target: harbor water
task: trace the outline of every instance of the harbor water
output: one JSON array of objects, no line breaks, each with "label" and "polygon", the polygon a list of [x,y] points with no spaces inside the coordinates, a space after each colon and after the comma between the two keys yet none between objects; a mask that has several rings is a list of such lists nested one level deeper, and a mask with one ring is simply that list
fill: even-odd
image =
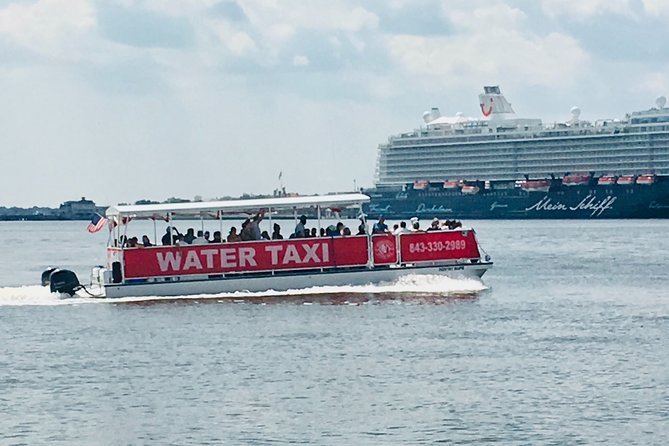
[{"label": "harbor water", "polygon": [[[85,222],[1,222],[0,236],[0,445],[275,444],[356,445],[459,444],[560,445],[564,444],[665,445],[669,433],[669,220],[568,221],[467,221],[496,265],[480,281],[434,277],[409,277],[400,283],[253,294],[242,292],[209,297],[129,299],[110,301],[89,298],[59,299],[38,285],[41,272],[50,265],[73,269],[85,283],[91,266],[105,262],[106,231],[88,235]],[[138,222],[137,235],[155,237],[151,223]],[[292,222],[281,222],[285,234]]]}]

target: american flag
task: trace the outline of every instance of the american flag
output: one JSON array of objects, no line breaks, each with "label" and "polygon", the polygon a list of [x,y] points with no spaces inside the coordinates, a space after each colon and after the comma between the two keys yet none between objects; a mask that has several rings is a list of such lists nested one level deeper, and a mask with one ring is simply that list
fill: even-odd
[{"label": "american flag", "polygon": [[99,214],[96,214],[98,213],[92,215],[91,221],[88,225],[86,230],[90,233],[95,233],[99,231],[104,227],[107,222],[107,219]]}]

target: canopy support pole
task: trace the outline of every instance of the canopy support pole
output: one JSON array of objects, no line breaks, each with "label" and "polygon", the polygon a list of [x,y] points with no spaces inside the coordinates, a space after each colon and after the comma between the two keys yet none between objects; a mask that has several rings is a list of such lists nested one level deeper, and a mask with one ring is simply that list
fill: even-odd
[{"label": "canopy support pole", "polygon": [[169,234],[170,236],[169,245],[172,245],[173,243],[173,234],[172,217],[172,213],[170,212],[167,213],[168,224]]}]

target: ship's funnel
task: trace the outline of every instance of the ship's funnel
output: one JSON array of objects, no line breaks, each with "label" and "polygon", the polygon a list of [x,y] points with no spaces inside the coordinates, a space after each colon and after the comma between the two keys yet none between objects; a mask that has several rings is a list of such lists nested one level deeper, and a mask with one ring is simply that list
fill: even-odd
[{"label": "ship's funnel", "polygon": [[486,86],[484,89],[484,94],[479,94],[479,100],[481,111],[484,117],[495,117],[495,115],[513,114],[514,112],[511,105],[501,93],[498,86]]}]

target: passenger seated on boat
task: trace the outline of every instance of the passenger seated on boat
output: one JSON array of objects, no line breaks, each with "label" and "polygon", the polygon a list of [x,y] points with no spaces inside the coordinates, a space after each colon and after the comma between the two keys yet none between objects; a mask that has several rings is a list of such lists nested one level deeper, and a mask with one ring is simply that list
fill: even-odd
[{"label": "passenger seated on boat", "polygon": [[358,227],[358,231],[356,235],[367,235],[367,228],[366,223],[364,218],[360,218],[360,224]]},{"label": "passenger seated on boat", "polygon": [[231,228],[227,237],[227,242],[238,242],[242,241],[240,236],[237,232],[237,228],[233,226]]},{"label": "passenger seated on boat", "polygon": [[186,235],[184,237],[184,241],[189,244],[192,244],[194,239],[196,238],[194,229],[192,228],[188,228]]},{"label": "passenger seated on boat", "polygon": [[208,244],[209,242],[210,244],[211,239],[210,241],[210,233],[209,231],[205,231],[204,233],[204,237]]},{"label": "passenger seated on boat", "polygon": [[372,231],[373,234],[382,234],[387,233],[389,232],[388,227],[385,223],[385,218],[382,216],[380,216],[378,222],[374,224]]},{"label": "passenger seated on boat", "polygon": [[293,238],[304,238],[305,236],[305,225],[307,221],[307,219],[305,215],[301,215],[299,221],[299,222],[296,226],[293,234]]},{"label": "passenger seated on boat", "polygon": [[315,227],[311,229],[311,233],[310,233],[312,238],[314,238],[318,237],[318,233],[317,228],[316,229]]},{"label": "passenger seated on boat", "polygon": [[399,228],[393,233],[396,235],[412,232],[407,228],[406,222],[402,221],[400,224]]},{"label": "passenger seated on boat", "polygon": [[253,238],[250,227],[251,220],[247,218],[242,224],[239,236],[240,234],[241,241],[249,241],[253,240]]},{"label": "passenger seated on boat", "polygon": [[176,246],[184,246],[190,244],[186,242],[185,237],[183,234],[179,234],[176,236],[176,240],[174,244]]},{"label": "passenger seated on boat", "polygon": [[125,235],[121,235],[119,239],[118,247],[125,247],[127,244],[127,238]]},{"label": "passenger seated on boat", "polygon": [[271,240],[271,238],[268,232],[266,231],[262,231],[261,235],[261,239],[266,240]]},{"label": "passenger seated on boat", "polygon": [[432,221],[431,226],[426,230],[429,231],[437,231],[441,230],[440,226],[440,222],[438,218],[435,217]]},{"label": "passenger seated on boat", "polygon": [[419,221],[416,220],[414,223],[413,221],[412,232],[424,232],[424,231],[420,229],[420,226]]},{"label": "passenger seated on boat", "polygon": [[283,237],[280,232],[280,225],[276,223],[274,223],[273,226],[273,230],[272,237],[271,235],[272,240],[281,240],[284,238]]},{"label": "passenger seated on boat", "polygon": [[142,246],[145,247],[150,247],[154,245],[150,242],[150,241],[149,237],[147,235],[143,235],[142,238]]},{"label": "passenger seated on boat", "polygon": [[398,224],[394,224],[393,227],[392,232],[393,234],[399,229],[399,225]]},{"label": "passenger seated on boat", "polygon": [[444,225],[443,224],[442,229],[454,230],[462,227],[462,225],[460,221],[454,220],[445,220]]},{"label": "passenger seated on boat", "polygon": [[324,237],[326,236],[326,232],[325,228],[320,228],[320,232],[319,233],[320,237]]},{"label": "passenger seated on boat", "polygon": [[344,227],[343,231],[342,232],[343,236],[351,236],[351,231],[348,227]]},{"label": "passenger seated on boat", "polygon": [[196,245],[201,245],[208,244],[208,242],[205,238],[204,235],[204,231],[200,230],[198,231],[197,232],[197,236],[191,243],[191,244]]},{"label": "passenger seated on boat", "polygon": [[138,238],[136,237],[130,237],[132,238],[128,238],[126,243],[126,247],[131,248],[136,248],[138,245]]},{"label": "passenger seated on boat", "polygon": [[213,239],[208,243],[221,243],[223,242],[221,238],[221,232],[219,231],[215,231],[213,234]]}]

